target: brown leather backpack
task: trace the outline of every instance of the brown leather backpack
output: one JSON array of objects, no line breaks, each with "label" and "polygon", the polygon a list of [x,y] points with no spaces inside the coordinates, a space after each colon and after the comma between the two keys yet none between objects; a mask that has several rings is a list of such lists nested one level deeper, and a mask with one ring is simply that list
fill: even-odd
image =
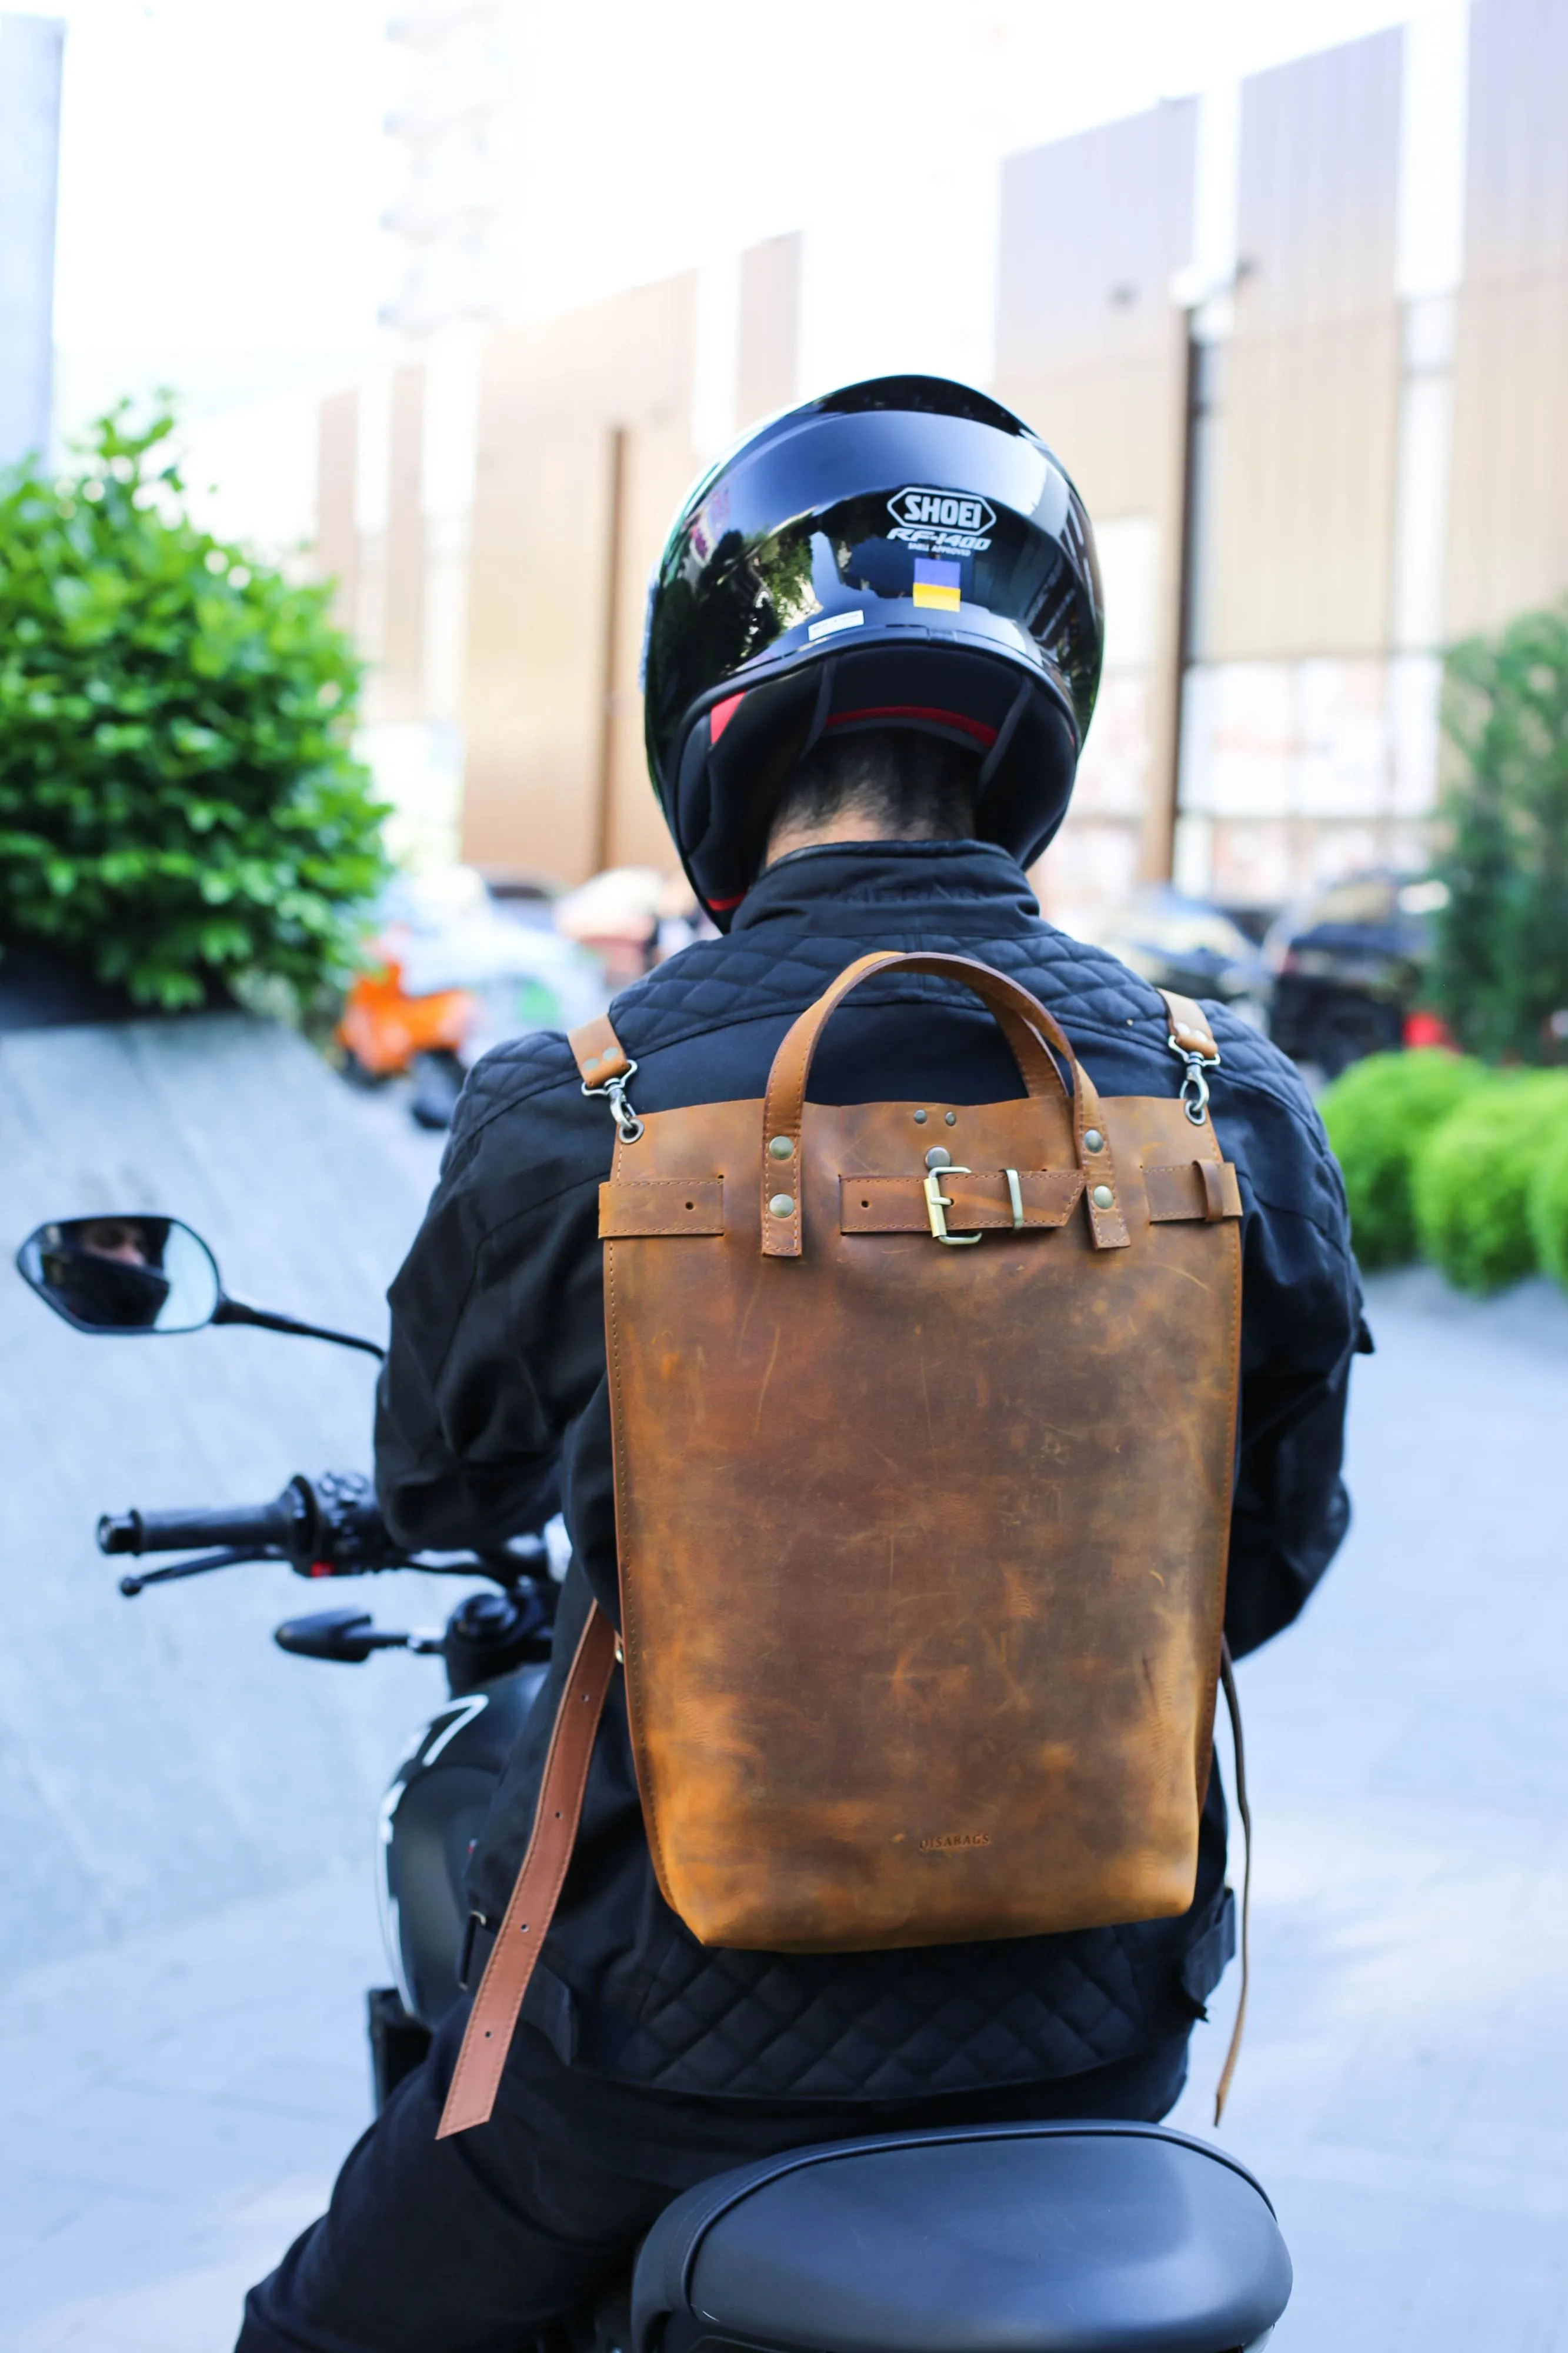
[{"label": "brown leather backpack", "polygon": [[[1203,1071],[1219,1059],[1200,1010],[1172,998],[1170,1042],[1187,1068],[1182,1096],[1101,1100],[1052,1015],[1015,981],[961,956],[883,953],[853,963],[788,1031],[763,1101],[710,1103],[637,1118],[626,1098],[633,1066],[605,1020],[572,1035],[586,1092],[606,1095],[618,1132],[600,1208],[622,1610],[621,1639],[592,1610],[561,1703],[528,1854],[477,2000],[441,2131],[488,2116],[508,2041],[566,1869],[602,1701],[624,1644],[626,1703],[650,1852],[663,1896],[704,1944],[786,1951],[850,1950],[1039,1934],[1180,1915],[1192,1902],[1221,1656],[1240,1324],[1239,1189],[1209,1124]],[[805,1104],[812,1055],[829,1016],[859,981],[892,969],[962,981],[994,1013],[1027,1092],[998,1104]]]}]

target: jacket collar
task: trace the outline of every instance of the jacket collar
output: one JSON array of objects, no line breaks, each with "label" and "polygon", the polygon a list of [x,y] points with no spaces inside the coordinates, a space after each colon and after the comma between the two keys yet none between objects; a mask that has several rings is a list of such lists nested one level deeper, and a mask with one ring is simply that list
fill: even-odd
[{"label": "jacket collar", "polygon": [[881,913],[896,923],[917,907],[926,917],[939,916],[944,926],[1004,932],[1039,922],[1039,907],[1016,861],[995,844],[966,840],[930,842],[897,841],[820,845],[794,851],[761,874],[732,919],[732,934],[778,923],[792,929],[846,929],[843,918],[852,905],[859,923]]}]

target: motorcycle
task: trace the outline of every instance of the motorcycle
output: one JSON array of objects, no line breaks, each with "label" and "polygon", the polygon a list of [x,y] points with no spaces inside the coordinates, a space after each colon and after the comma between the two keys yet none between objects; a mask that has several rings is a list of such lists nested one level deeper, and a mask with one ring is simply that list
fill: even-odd
[{"label": "motorcycle", "polygon": [[[1292,2266],[1270,2202],[1252,2174],[1216,2147],[1156,2124],[1078,2121],[939,2129],[808,2146],[719,2175],[674,2200],[642,2243],[633,2268],[564,2334],[576,2353],[692,2353],[719,2345],[739,2353],[921,2353],[938,2347],[975,2353],[1262,2353],[1290,2295]],[[557,1596],[570,1546],[559,1520],[489,1552],[410,1552],[391,1535],[363,1473],[296,1474],[271,1501],[252,1506],[108,1513],[97,1524],[99,1549],[114,1558],[188,1556],[121,1576],[122,1595],[258,1561],[283,1562],[311,1581],[410,1569],[488,1582],[462,1598],[438,1633],[380,1629],[367,1609],[342,1606],[284,1620],[274,1638],[292,1656],[354,1666],[395,1649],[442,1659],[447,1694],[395,1770],[381,1805],[378,1895],[393,1986],[370,1990],[368,2026],[377,2108],[424,2059],[436,2027],[465,1993],[466,1870],[498,1782],[547,1672]],[[82,1333],[166,1335],[231,1323],[320,1339],[382,1358],[376,1343],[229,1298],[208,1245],[182,1220],[138,1214],[56,1220],[37,1229],[16,1253],[17,1271],[54,1311]]]}]

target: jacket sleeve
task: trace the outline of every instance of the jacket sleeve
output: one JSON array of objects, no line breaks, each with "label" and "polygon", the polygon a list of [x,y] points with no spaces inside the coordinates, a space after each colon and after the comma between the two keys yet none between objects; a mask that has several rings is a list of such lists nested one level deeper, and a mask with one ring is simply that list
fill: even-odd
[{"label": "jacket sleeve", "polygon": [[1351,1358],[1370,1350],[1340,1176],[1319,1122],[1303,1099],[1299,1116],[1287,1126],[1277,1116],[1258,1122],[1247,1156],[1249,1178],[1243,1279],[1243,1322],[1237,1472],[1233,1508],[1226,1630],[1236,1656],[1254,1649],[1295,1620],[1334,1555],[1349,1525],[1350,1503],[1341,1473]]},{"label": "jacket sleeve", "polygon": [[462,1093],[437,1187],[408,1256],[391,1287],[389,1352],[378,1384],[375,1433],[376,1481],[381,1510],[396,1538],[413,1548],[486,1548],[539,1525],[557,1508],[561,1436],[604,1374],[600,1255],[595,1246],[598,1183],[609,1165],[609,1123],[587,1115],[574,1080],[552,1082],[555,1063],[570,1069],[561,1039],[501,1050],[479,1064]]}]

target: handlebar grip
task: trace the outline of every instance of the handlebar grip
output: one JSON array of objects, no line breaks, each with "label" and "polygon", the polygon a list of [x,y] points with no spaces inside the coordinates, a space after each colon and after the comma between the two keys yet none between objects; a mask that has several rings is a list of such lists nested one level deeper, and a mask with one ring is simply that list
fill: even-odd
[{"label": "handlebar grip", "polygon": [[303,1498],[291,1487],[268,1504],[224,1509],[105,1514],[97,1523],[97,1542],[103,1554],[141,1556],[147,1553],[212,1547],[278,1548],[292,1556],[305,1534],[307,1513]]}]

